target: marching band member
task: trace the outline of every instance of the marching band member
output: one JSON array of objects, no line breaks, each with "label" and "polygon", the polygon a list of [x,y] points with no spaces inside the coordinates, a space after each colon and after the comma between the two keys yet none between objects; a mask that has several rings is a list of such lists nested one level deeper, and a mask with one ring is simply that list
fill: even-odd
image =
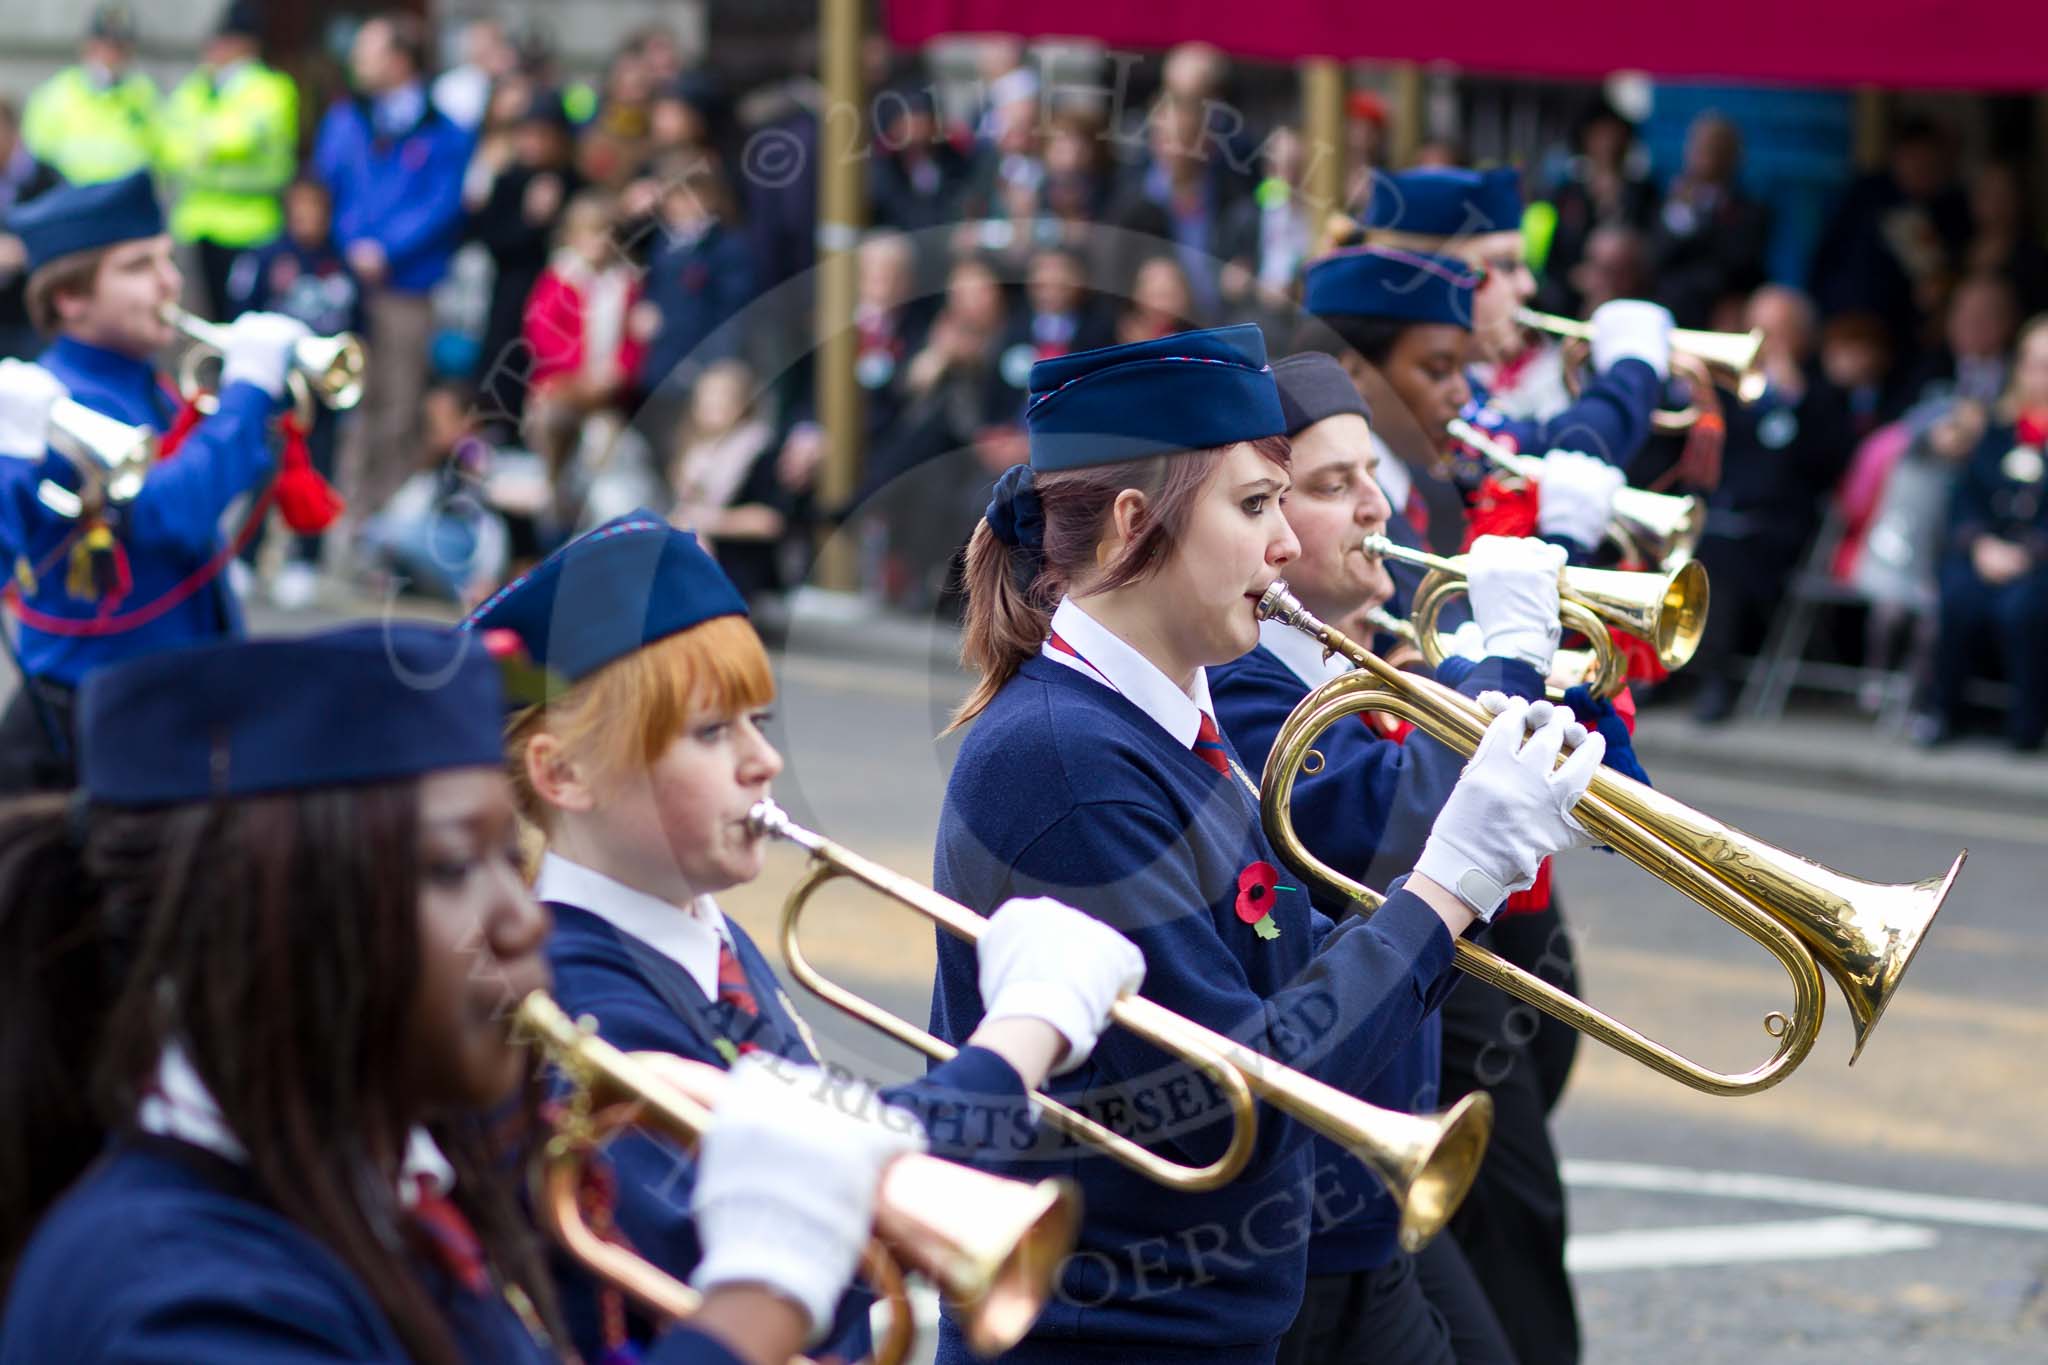
[{"label": "marching band member", "polygon": [[[1217,728],[1205,673],[1258,644],[1257,600],[1298,552],[1278,503],[1289,487],[1284,418],[1256,326],[1184,333],[1040,362],[1030,376],[1030,463],[1005,473],[968,551],[965,657],[982,675],[955,722],[974,721],[951,775],[935,856],[938,889],[970,907],[994,907],[1013,894],[1053,893],[1122,929],[1145,952],[1147,998],[1319,1079],[1359,1092],[1401,1047],[1447,983],[1453,936],[1492,914],[1510,887],[1528,884],[1542,855],[1584,840],[1567,814],[1599,758],[1597,738],[1552,774],[1567,722],[1556,714],[1525,743],[1527,703],[1508,701],[1429,839],[1417,870],[1376,915],[1332,927],[1280,873],[1258,822],[1256,787]],[[1225,1189],[1169,1198],[1107,1157],[1071,1147],[1019,1156],[1010,1169],[1071,1172],[1087,1197],[1079,1251],[1065,1263],[1060,1295],[1007,1360],[1022,1362],[1272,1362],[1302,1296],[1313,1161],[1304,1126],[1266,1110],[1247,1170]],[[1113,1030],[1053,1092],[1162,1153],[1199,1164],[1220,1152],[1222,1110],[1157,1049]],[[941,938],[932,1016],[941,1037],[967,1038],[989,1011],[970,952]],[[958,1328],[942,1322],[939,1361],[967,1359]]]},{"label": "marching band member", "polygon": [[[1315,1142],[1315,1175],[1325,1196],[1317,1202],[1303,1306],[1280,1349],[1281,1365],[1335,1365],[1364,1358],[1379,1362],[1513,1362],[1500,1326],[1452,1238],[1440,1236],[1412,1258],[1395,1245],[1398,1211],[1377,1181],[1335,1143]],[[1291,443],[1293,487],[1283,509],[1302,551],[1285,573],[1291,590],[1320,618],[1339,622],[1386,600],[1393,591],[1384,562],[1364,552],[1363,537],[1383,532],[1391,509],[1375,478],[1376,455],[1365,405],[1339,361],[1312,351],[1273,365]],[[1316,739],[1324,766],[1294,785],[1294,827],[1323,860],[1376,887],[1413,865],[1466,760],[1461,754],[1419,732],[1398,743],[1371,725],[1338,724]],[[1535,542],[1486,538],[1475,547],[1471,583],[1483,660],[1448,659],[1441,678],[1471,697],[1493,690],[1540,703],[1558,632],[1558,549]],[[1261,770],[1288,714],[1315,687],[1347,669],[1305,635],[1279,622],[1265,621],[1255,650],[1209,673],[1218,724],[1251,771]],[[1433,1012],[1361,1096],[1383,1107],[1419,1113],[1434,1110],[1441,1067],[1441,1028]],[[1341,922],[1347,907],[1318,900],[1317,907]],[[1456,994],[1489,988],[1466,983]]]},{"label": "marching band member", "polygon": [[[468,623],[508,659],[517,711],[508,729],[508,768],[524,815],[547,839],[535,891],[555,916],[549,951],[559,1003],[572,1014],[594,1014],[602,1036],[623,1050],[656,1050],[721,1067],[754,1050],[806,1063],[816,1061],[809,1033],[748,933],[721,913],[714,897],[759,875],[763,848],[745,823],[784,763],[763,730],[775,692],[769,661],[740,594],[693,535],[646,511],[628,514],[572,542],[479,607]],[[1100,921],[1042,899],[999,909],[979,948],[979,984],[997,1005],[957,1057],[915,1083],[882,1092],[919,1116],[942,1154],[970,1155],[980,1145],[1029,1141],[1028,1090],[1085,1060],[1113,1002],[1143,977],[1138,951]],[[670,1147],[633,1133],[611,1143],[618,1226],[641,1255],[681,1277],[699,1260],[698,1231],[677,1186],[688,1187],[687,1169]],[[624,1348],[622,1314],[572,1284],[567,1307],[578,1343],[590,1357]],[[866,1350],[866,1295],[848,1295],[833,1348],[851,1360]]]},{"label": "marching band member", "polygon": [[50,509],[37,495],[44,480],[76,493],[82,481],[70,463],[46,452],[49,408],[64,395],[122,422],[168,431],[179,404],[152,360],[174,337],[160,312],[178,297],[182,281],[149,176],[140,172],[121,180],[55,190],[18,209],[8,223],[29,252],[29,311],[39,330],[56,338],[37,366],[10,365],[0,373],[0,454],[16,457],[0,477],[0,541],[9,562],[10,602],[21,623],[19,655],[26,682],[0,720],[0,792],[69,786],[70,715],[76,687],[96,667],[174,645],[239,633],[239,606],[220,575],[233,554],[217,525],[233,499],[260,486],[276,468],[265,429],[283,394],[290,349],[307,332],[302,323],[271,313],[246,313],[229,327],[217,411],[186,430],[126,505],[88,507],[76,518]]},{"label": "marching band member", "polygon": [[[1499,381],[1529,350],[1515,311],[1533,299],[1537,285],[1526,264],[1520,179],[1513,167],[1485,171],[1435,167],[1375,175],[1363,226],[1367,243],[1455,257],[1485,275],[1473,301],[1472,326],[1475,357]],[[1591,375],[1576,402],[1548,419],[1510,419],[1488,407],[1489,386],[1474,375],[1470,420],[1531,456],[1560,448],[1587,452],[1625,470],[1646,439],[1670,369],[1672,317],[1666,308],[1640,300],[1613,300],[1592,313]]]},{"label": "marching band member", "polygon": [[[535,1131],[530,1059],[505,1026],[509,1007],[549,981],[542,948],[548,922],[521,880],[517,814],[503,771],[497,668],[463,636],[439,627],[361,626],[299,640],[220,642],[160,652],[97,673],[81,694],[81,788],[0,807],[0,889],[8,1011],[0,1155],[14,1200],[0,1219],[0,1270],[8,1287],[0,1363],[177,1361],[184,1365],[270,1365],[339,1360],[538,1362],[558,1358],[555,1301],[540,1246],[517,1201],[515,1143]],[[704,1312],[645,1356],[662,1365],[782,1365],[809,1334],[867,1240],[876,1179],[906,1139],[793,1094],[775,1080],[741,1077],[704,1146],[696,1195],[707,1238]],[[804,1193],[759,1168],[763,1153],[802,1166]],[[799,1206],[808,1238],[779,1236]]]}]

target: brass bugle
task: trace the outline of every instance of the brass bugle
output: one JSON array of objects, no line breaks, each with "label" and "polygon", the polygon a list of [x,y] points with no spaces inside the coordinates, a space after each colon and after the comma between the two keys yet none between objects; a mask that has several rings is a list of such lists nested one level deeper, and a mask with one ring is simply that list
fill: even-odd
[{"label": "brass bugle", "polygon": [[52,405],[49,417],[49,447],[76,470],[81,487],[74,491],[48,479],[40,480],[37,498],[52,511],[75,520],[91,508],[130,501],[138,494],[159,449],[159,435],[148,426],[127,424],[67,397]]},{"label": "brass bugle", "polygon": [[[1596,651],[1613,647],[1606,626],[1613,626],[1650,644],[1666,670],[1680,670],[1693,656],[1703,635],[1709,603],[1709,581],[1703,565],[1691,560],[1668,573],[1619,571],[1568,566],[1561,571],[1560,588],[1562,624],[1583,634]],[[1429,569],[1411,601],[1409,618],[1418,632],[1417,643],[1433,666],[1440,663],[1445,652],[1436,624],[1445,605],[1463,590],[1467,574],[1467,556],[1443,557],[1397,544],[1381,534],[1364,537],[1366,552]],[[1600,692],[1610,696],[1619,689],[1619,681],[1606,675],[1626,671],[1618,650],[1603,662]]]},{"label": "brass bugle", "polygon": [[[1426,1244],[1452,1216],[1476,1176],[1492,1127],[1492,1101],[1484,1092],[1474,1092],[1438,1115],[1413,1115],[1381,1109],[1293,1069],[1140,995],[1120,998],[1109,1015],[1113,1023],[1207,1073],[1222,1090],[1234,1124],[1228,1149],[1207,1167],[1193,1168],[1167,1161],[1041,1093],[1033,1093],[1045,1122],[1169,1188],[1196,1192],[1218,1188],[1241,1172],[1257,1134],[1253,1094],[1353,1153],[1382,1181],[1400,1210],[1398,1239],[1411,1252]],[[957,1049],[822,976],[805,958],[796,932],[803,909],[820,888],[838,878],[849,878],[915,911],[964,942],[977,942],[988,921],[967,907],[795,823],[770,799],[755,804],[748,819],[755,832],[788,840],[809,852],[812,866],[784,902],[782,944],[791,976],[828,1002],[912,1048],[944,1062]]]},{"label": "brass bugle", "polygon": [[[289,370],[304,383],[318,402],[333,411],[352,409],[362,400],[367,357],[362,341],[355,334],[343,332],[330,336],[304,336],[293,345]],[[200,358],[225,354],[227,328],[201,318],[173,304],[165,304],[162,319],[195,344],[181,386],[189,393],[193,386],[190,364]]]},{"label": "brass bugle", "polygon": [[[1764,334],[1759,328],[1742,334],[1673,328],[1670,340],[1674,355],[1693,358],[1710,372],[1726,378],[1743,404],[1753,403],[1762,396],[1767,382],[1759,363]],[[1516,319],[1521,326],[1566,340],[1590,345],[1593,333],[1592,324],[1524,307],[1517,310]],[[1682,410],[1659,410],[1652,421],[1658,430],[1668,433],[1688,431],[1701,412],[1696,405]],[[1576,367],[1567,366],[1567,384],[1576,394],[1578,383]]]},{"label": "brass bugle", "polygon": [[[1738,1074],[1707,1069],[1468,940],[1455,944],[1458,967],[1668,1077],[1707,1093],[1738,1096],[1773,1086],[1804,1059],[1818,1035],[1824,1007],[1823,970],[1838,983],[1850,1011],[1856,1041],[1851,1062],[1861,1053],[1961,870],[1967,850],[1940,876],[1905,884],[1878,884],[1838,872],[1722,823],[1604,766],[1598,769],[1572,815],[1593,837],[1735,926],[1768,950],[1786,970],[1794,988],[1790,1014],[1772,1011],[1764,1021],[1777,1049],[1762,1065]],[[1261,820],[1279,855],[1300,875],[1369,914],[1385,898],[1317,858],[1295,832],[1291,813],[1292,791],[1322,730],[1361,712],[1384,710],[1462,754],[1474,752],[1493,718],[1477,703],[1434,681],[1396,669],[1306,610],[1281,581],[1262,597],[1258,614],[1302,631],[1355,668],[1317,687],[1293,709],[1276,738],[1262,779]]]},{"label": "brass bugle", "polygon": [[[900,1362],[911,1346],[912,1320],[900,1273],[905,1269],[923,1274],[951,1303],[972,1351],[996,1355],[1022,1339],[1050,1297],[1059,1266],[1074,1245],[1080,1219],[1078,1187],[1062,1177],[1028,1184],[920,1153],[907,1153],[888,1162],[876,1194],[874,1236],[863,1263],[868,1280],[892,1303],[890,1337],[874,1352],[877,1363]],[[572,1021],[544,991],[535,991],[517,1006],[514,1029],[536,1042],[572,1088],[563,1115],[539,1157],[534,1200],[549,1231],[565,1249],[658,1318],[686,1318],[698,1307],[698,1293],[627,1249],[594,1234],[582,1219],[578,1200],[583,1164],[600,1143],[623,1126],[643,1125],[684,1146],[693,1146],[710,1125],[729,1075],[715,1067],[660,1053],[625,1053],[596,1036],[594,1020]]]},{"label": "brass bugle", "polygon": [[[1659,493],[1625,486],[1615,493],[1605,536],[1619,546],[1624,557],[1652,567],[1671,571],[1694,558],[1704,526],[1705,507],[1696,496]],[[1542,461],[1512,451],[1462,418],[1454,418],[1446,425],[1450,435],[1482,455],[1497,468],[1530,484],[1540,484]]]}]

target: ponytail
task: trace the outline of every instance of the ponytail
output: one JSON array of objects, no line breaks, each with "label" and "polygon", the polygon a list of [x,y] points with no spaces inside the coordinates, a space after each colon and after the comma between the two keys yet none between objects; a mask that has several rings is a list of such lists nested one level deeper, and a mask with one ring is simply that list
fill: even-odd
[{"label": "ponytail", "polygon": [[97,1155],[104,1135],[94,1100],[92,1077],[114,994],[111,965],[102,930],[101,895],[88,871],[69,796],[58,794],[23,797],[0,806],[0,997],[8,1002],[0,1030],[0,1188],[11,1193],[0,1210],[0,1297],[4,1297],[20,1255],[41,1215]]},{"label": "ponytail", "polygon": [[[1151,456],[1034,476],[1028,466],[1014,466],[999,480],[987,513],[968,543],[964,577],[966,604],[961,658],[980,675],[947,727],[954,730],[976,717],[1048,638],[1052,613],[1060,598],[1080,586],[1093,593],[1123,588],[1152,574],[1183,535],[1201,494],[1228,447]],[[1097,552],[1118,495],[1127,489],[1143,493],[1146,502],[1134,534],[1114,560],[1098,567]],[[1285,469],[1291,453],[1287,437],[1277,435],[1248,442],[1262,456]]]}]

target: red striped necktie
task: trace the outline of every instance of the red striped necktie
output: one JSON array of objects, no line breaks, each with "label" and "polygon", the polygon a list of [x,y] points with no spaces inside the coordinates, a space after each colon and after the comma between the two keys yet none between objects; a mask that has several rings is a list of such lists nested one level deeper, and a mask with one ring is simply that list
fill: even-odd
[{"label": "red striped necktie", "polygon": [[469,1294],[482,1295],[489,1290],[490,1280],[479,1238],[466,1216],[448,1196],[422,1179],[415,1182],[416,1199],[410,1211],[414,1222],[435,1262]]},{"label": "red striped necktie", "polygon": [[1231,775],[1227,752],[1216,724],[1208,713],[1200,712],[1200,723],[1193,747],[1194,753],[1219,774],[1228,779]]},{"label": "red striped necktie", "polygon": [[[719,1003],[729,1006],[737,1016],[747,1020],[757,1019],[760,1014],[759,1004],[751,988],[742,965],[728,942],[721,936],[718,966],[717,998]],[[741,1051],[750,1050],[750,1045],[743,1045]]]}]

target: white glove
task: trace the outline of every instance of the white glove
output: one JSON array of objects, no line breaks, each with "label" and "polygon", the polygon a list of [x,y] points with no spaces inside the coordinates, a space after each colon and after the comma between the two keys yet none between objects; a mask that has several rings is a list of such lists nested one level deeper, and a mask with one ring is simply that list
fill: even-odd
[{"label": "white glove", "polygon": [[979,983],[986,1019],[1023,1016],[1041,1020],[1065,1037],[1069,1049],[1053,1074],[1071,1071],[1086,1062],[1116,1000],[1141,986],[1146,968],[1141,952],[1119,932],[1095,918],[1049,897],[1011,899],[998,908],[978,941]]},{"label": "white glove", "polygon": [[47,451],[51,410],[56,402],[68,397],[68,390],[54,375],[39,365],[9,358],[0,360],[0,456],[41,460]]},{"label": "white glove", "polygon": [[1593,456],[1574,451],[1554,451],[1543,458],[1538,475],[1538,530],[1541,535],[1565,538],[1589,548],[1602,542],[1616,493],[1626,484],[1623,471]]},{"label": "white glove", "polygon": [[1475,542],[1468,556],[1468,588],[1474,619],[1483,634],[1486,655],[1523,660],[1546,677],[1561,636],[1559,575],[1568,557],[1564,547],[1533,539],[1485,536]]},{"label": "white glove", "polygon": [[1449,656],[1476,661],[1487,657],[1484,633],[1475,621],[1468,620],[1460,625],[1448,638]]},{"label": "white glove", "polygon": [[1617,299],[1599,306],[1592,314],[1591,362],[1596,373],[1603,373],[1622,359],[1637,359],[1648,363],[1661,379],[1668,379],[1673,319],[1668,309],[1643,300]]},{"label": "white glove", "polygon": [[1569,712],[1552,707],[1540,729],[1528,731],[1531,703],[1516,697],[1505,701],[1436,819],[1415,870],[1458,895],[1482,921],[1489,921],[1510,892],[1532,886],[1544,857],[1593,842],[1569,811],[1583,794],[1604,754],[1604,739],[1590,734],[1560,766],[1556,761],[1568,738]]},{"label": "white glove", "polygon": [[738,1060],[717,1102],[716,1121],[701,1141],[691,1205],[704,1255],[691,1280],[701,1292],[726,1284],[759,1284],[787,1297],[805,1309],[816,1336],[828,1327],[871,1233],[876,1191],[884,1168],[894,1157],[924,1148],[922,1130],[907,1112],[877,1103],[867,1088],[828,1080],[821,1071],[775,1057],[751,1055]]},{"label": "white glove", "polygon": [[[1532,732],[1548,724],[1553,713],[1562,711],[1566,720],[1564,747],[1570,750],[1586,741],[1589,731],[1569,710],[1558,706],[1545,698],[1528,702],[1524,722],[1526,729]],[[1496,691],[1486,691],[1479,694],[1477,701],[1491,716],[1497,717],[1508,708],[1512,700],[1507,694]]]},{"label": "white glove", "polygon": [[220,382],[222,389],[239,380],[252,383],[274,398],[282,398],[293,347],[297,341],[311,335],[309,328],[301,321],[277,313],[251,312],[236,318],[228,327]]}]

